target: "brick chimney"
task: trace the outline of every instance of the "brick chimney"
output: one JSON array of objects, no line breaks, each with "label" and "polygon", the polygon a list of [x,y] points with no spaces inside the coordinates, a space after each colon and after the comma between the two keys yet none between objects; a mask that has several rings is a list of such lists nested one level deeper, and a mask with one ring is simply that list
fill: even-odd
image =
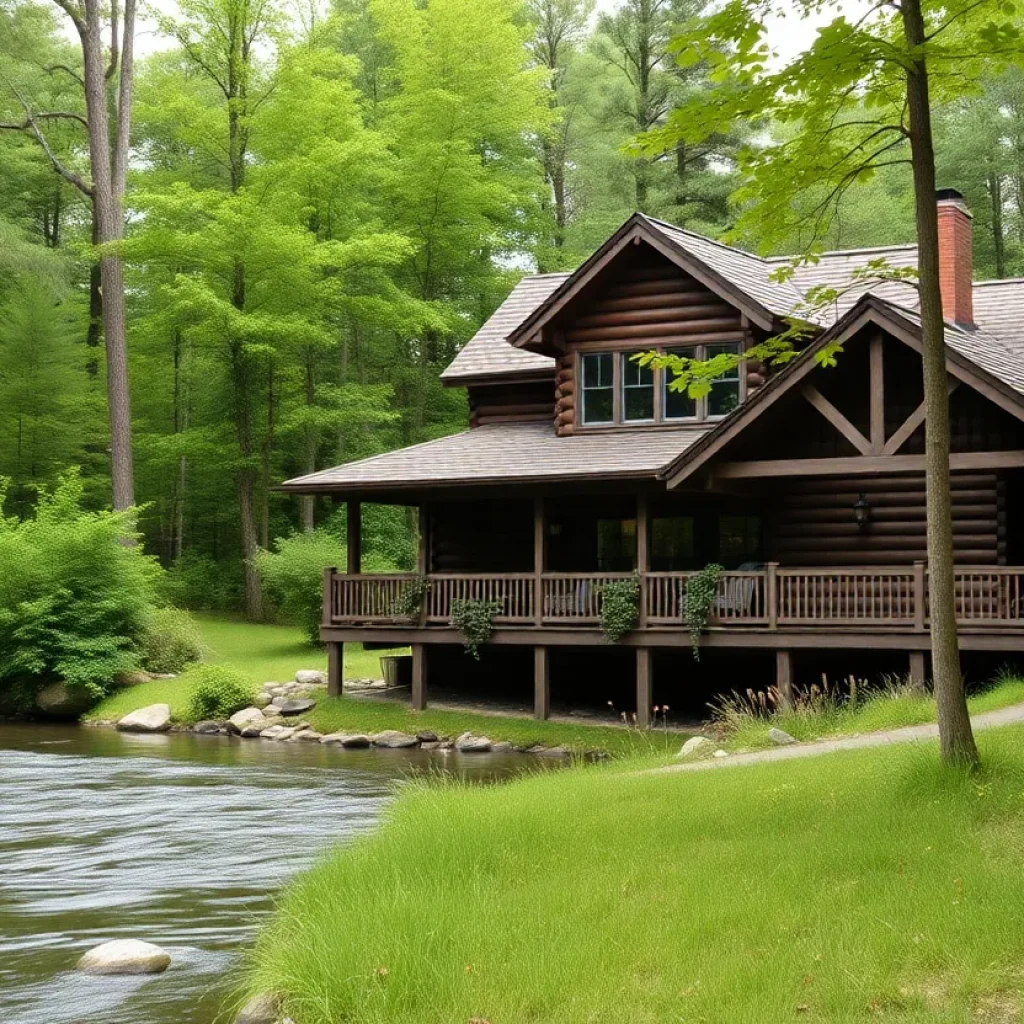
[{"label": "brick chimney", "polygon": [[954,189],[939,189],[937,193],[940,279],[943,314],[946,320],[965,326],[973,326],[973,279],[972,216],[961,193]]}]

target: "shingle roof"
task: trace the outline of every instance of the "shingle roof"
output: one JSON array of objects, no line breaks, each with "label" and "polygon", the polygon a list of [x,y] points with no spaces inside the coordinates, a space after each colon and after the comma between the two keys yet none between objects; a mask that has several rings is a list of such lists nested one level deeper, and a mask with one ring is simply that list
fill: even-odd
[{"label": "shingle roof", "polygon": [[350,463],[287,481],[281,488],[294,492],[393,490],[441,486],[539,482],[566,479],[651,478],[710,429],[712,424],[687,426],[669,430],[595,433],[558,437],[549,423],[510,423],[487,426]]},{"label": "shingle roof", "polygon": [[547,299],[570,275],[566,273],[551,273],[523,278],[494,313],[458,354],[441,375],[442,380],[448,382],[467,380],[498,374],[504,375],[535,371],[554,371],[554,360],[550,357],[513,347],[505,340],[508,334]]}]

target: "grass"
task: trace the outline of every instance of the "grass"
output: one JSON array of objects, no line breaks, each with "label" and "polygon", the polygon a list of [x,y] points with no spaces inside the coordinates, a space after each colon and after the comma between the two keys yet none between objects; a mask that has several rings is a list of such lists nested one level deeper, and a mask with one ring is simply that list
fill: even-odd
[{"label": "grass", "polygon": [[246,990],[284,992],[287,1014],[303,1024],[563,1024],[776,1024],[780,1022],[1002,1024],[1020,1021],[1024,950],[1024,871],[1024,728],[1012,727],[981,734],[986,773],[976,777],[938,767],[936,745],[925,743],[697,774],[641,775],[610,766],[577,768],[495,787],[412,785],[397,799],[380,831],[340,849],[293,883],[253,954]]},{"label": "grass", "polygon": [[[826,699],[817,701],[812,708],[776,712],[768,719],[751,715],[729,715],[721,724],[724,732],[723,743],[728,750],[768,748],[772,745],[767,736],[769,727],[776,726],[803,742],[819,738],[887,730],[935,721],[935,702],[930,695],[913,693],[901,685],[875,691],[854,705],[837,703]],[[1024,679],[1003,676],[996,679],[990,687],[967,698],[969,711],[973,715],[1024,702]]]}]

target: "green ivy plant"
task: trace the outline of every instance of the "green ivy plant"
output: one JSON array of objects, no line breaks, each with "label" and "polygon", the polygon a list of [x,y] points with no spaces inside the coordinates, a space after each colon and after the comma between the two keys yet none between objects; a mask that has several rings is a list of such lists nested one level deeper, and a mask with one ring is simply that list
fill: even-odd
[{"label": "green ivy plant", "polygon": [[601,587],[600,627],[607,641],[614,644],[619,642],[636,627],[639,616],[640,579],[637,572],[627,579],[610,581]]},{"label": "green ivy plant", "polygon": [[716,563],[711,563],[687,578],[684,603],[684,619],[690,630],[692,651],[695,660],[700,661],[699,639],[709,620],[716,600],[718,580],[724,567]]},{"label": "green ivy plant", "polygon": [[420,574],[406,582],[391,609],[391,614],[398,618],[413,620],[418,618],[430,587],[430,580],[424,575]]},{"label": "green ivy plant", "polygon": [[493,618],[502,611],[503,602],[474,599],[454,599],[451,605],[451,626],[463,635],[465,651],[479,661],[479,648],[491,638],[494,631]]}]

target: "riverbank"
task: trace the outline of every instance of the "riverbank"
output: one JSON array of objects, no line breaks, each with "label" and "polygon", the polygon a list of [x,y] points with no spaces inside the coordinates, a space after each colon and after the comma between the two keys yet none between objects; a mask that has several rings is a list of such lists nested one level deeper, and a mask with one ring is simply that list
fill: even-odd
[{"label": "riverbank", "polygon": [[870,1020],[1007,1024],[1020,1019],[1024,879],[1018,868],[1024,845],[1024,727],[1014,726],[979,735],[987,770],[976,778],[940,768],[933,742],[697,775],[642,775],[614,766],[578,768],[493,789],[446,785],[408,789],[388,811],[383,829],[340,850],[293,884],[255,951],[246,993],[281,992],[285,1011],[299,1024],[423,1024],[457,1021],[618,1024],[690,1021],[768,1024],[796,1019],[834,1023]]}]

